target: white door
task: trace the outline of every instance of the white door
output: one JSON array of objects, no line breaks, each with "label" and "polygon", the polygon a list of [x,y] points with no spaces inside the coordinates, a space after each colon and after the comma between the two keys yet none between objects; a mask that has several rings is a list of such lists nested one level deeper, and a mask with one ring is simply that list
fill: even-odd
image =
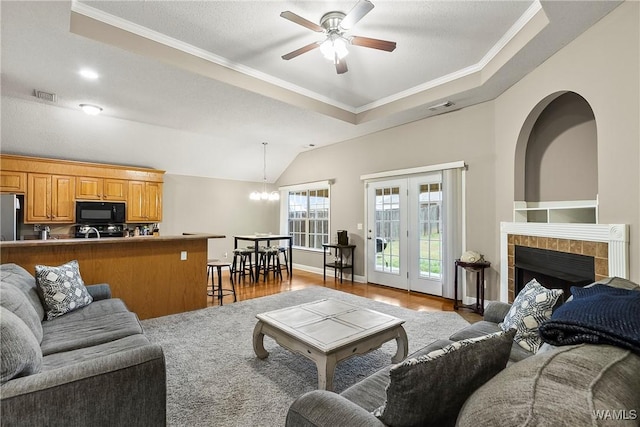
[{"label": "white door", "polygon": [[431,174],[408,179],[409,195],[408,199],[409,231],[408,243],[409,247],[409,266],[408,277],[410,290],[442,296],[443,242],[444,226],[442,218],[443,206],[442,177],[441,172]]},{"label": "white door", "polygon": [[367,183],[367,278],[369,282],[408,290],[407,271],[407,217],[406,213],[407,205],[407,179],[402,179],[383,181]]},{"label": "white door", "polygon": [[443,209],[442,174],[437,172],[415,177],[373,182],[367,183],[367,280],[372,283],[443,296],[443,243],[444,227],[442,215]]}]

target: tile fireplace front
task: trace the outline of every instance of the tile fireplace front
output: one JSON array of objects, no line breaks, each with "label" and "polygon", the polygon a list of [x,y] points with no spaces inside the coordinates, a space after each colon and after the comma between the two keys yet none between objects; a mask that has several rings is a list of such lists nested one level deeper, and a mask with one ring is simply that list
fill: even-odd
[{"label": "tile fireplace front", "polygon": [[628,226],[623,224],[558,224],[536,223],[503,223],[501,225],[501,277],[500,300],[510,302],[515,298],[515,250],[516,246],[554,251],[562,253],[581,255],[594,258],[594,275],[596,280],[611,276],[628,277]]}]

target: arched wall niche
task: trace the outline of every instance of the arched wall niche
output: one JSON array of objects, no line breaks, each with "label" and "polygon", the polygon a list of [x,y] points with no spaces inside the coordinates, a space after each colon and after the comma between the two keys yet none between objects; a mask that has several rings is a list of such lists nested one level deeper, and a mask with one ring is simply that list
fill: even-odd
[{"label": "arched wall niche", "polygon": [[596,200],[598,191],[597,148],[597,138],[595,118],[589,103],[581,96],[574,92],[562,91],[551,94],[540,101],[533,109],[525,121],[520,132],[516,146],[514,166],[514,200],[530,202],[583,200]]}]

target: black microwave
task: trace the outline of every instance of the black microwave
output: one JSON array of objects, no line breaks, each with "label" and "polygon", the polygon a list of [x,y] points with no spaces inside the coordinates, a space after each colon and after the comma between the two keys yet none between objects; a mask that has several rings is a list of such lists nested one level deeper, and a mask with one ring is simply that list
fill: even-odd
[{"label": "black microwave", "polygon": [[124,223],[126,219],[125,212],[125,203],[111,202],[76,202],[76,223],[81,224],[119,224]]}]

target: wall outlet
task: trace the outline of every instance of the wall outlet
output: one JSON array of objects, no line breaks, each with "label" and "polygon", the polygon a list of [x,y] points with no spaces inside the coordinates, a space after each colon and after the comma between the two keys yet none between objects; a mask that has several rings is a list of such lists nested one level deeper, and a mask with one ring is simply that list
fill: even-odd
[{"label": "wall outlet", "polygon": [[357,230],[363,230],[363,225],[362,223],[358,223],[357,226]]},{"label": "wall outlet", "polygon": [[180,260],[185,261],[183,260],[187,260],[187,251],[181,251],[180,258]]}]

